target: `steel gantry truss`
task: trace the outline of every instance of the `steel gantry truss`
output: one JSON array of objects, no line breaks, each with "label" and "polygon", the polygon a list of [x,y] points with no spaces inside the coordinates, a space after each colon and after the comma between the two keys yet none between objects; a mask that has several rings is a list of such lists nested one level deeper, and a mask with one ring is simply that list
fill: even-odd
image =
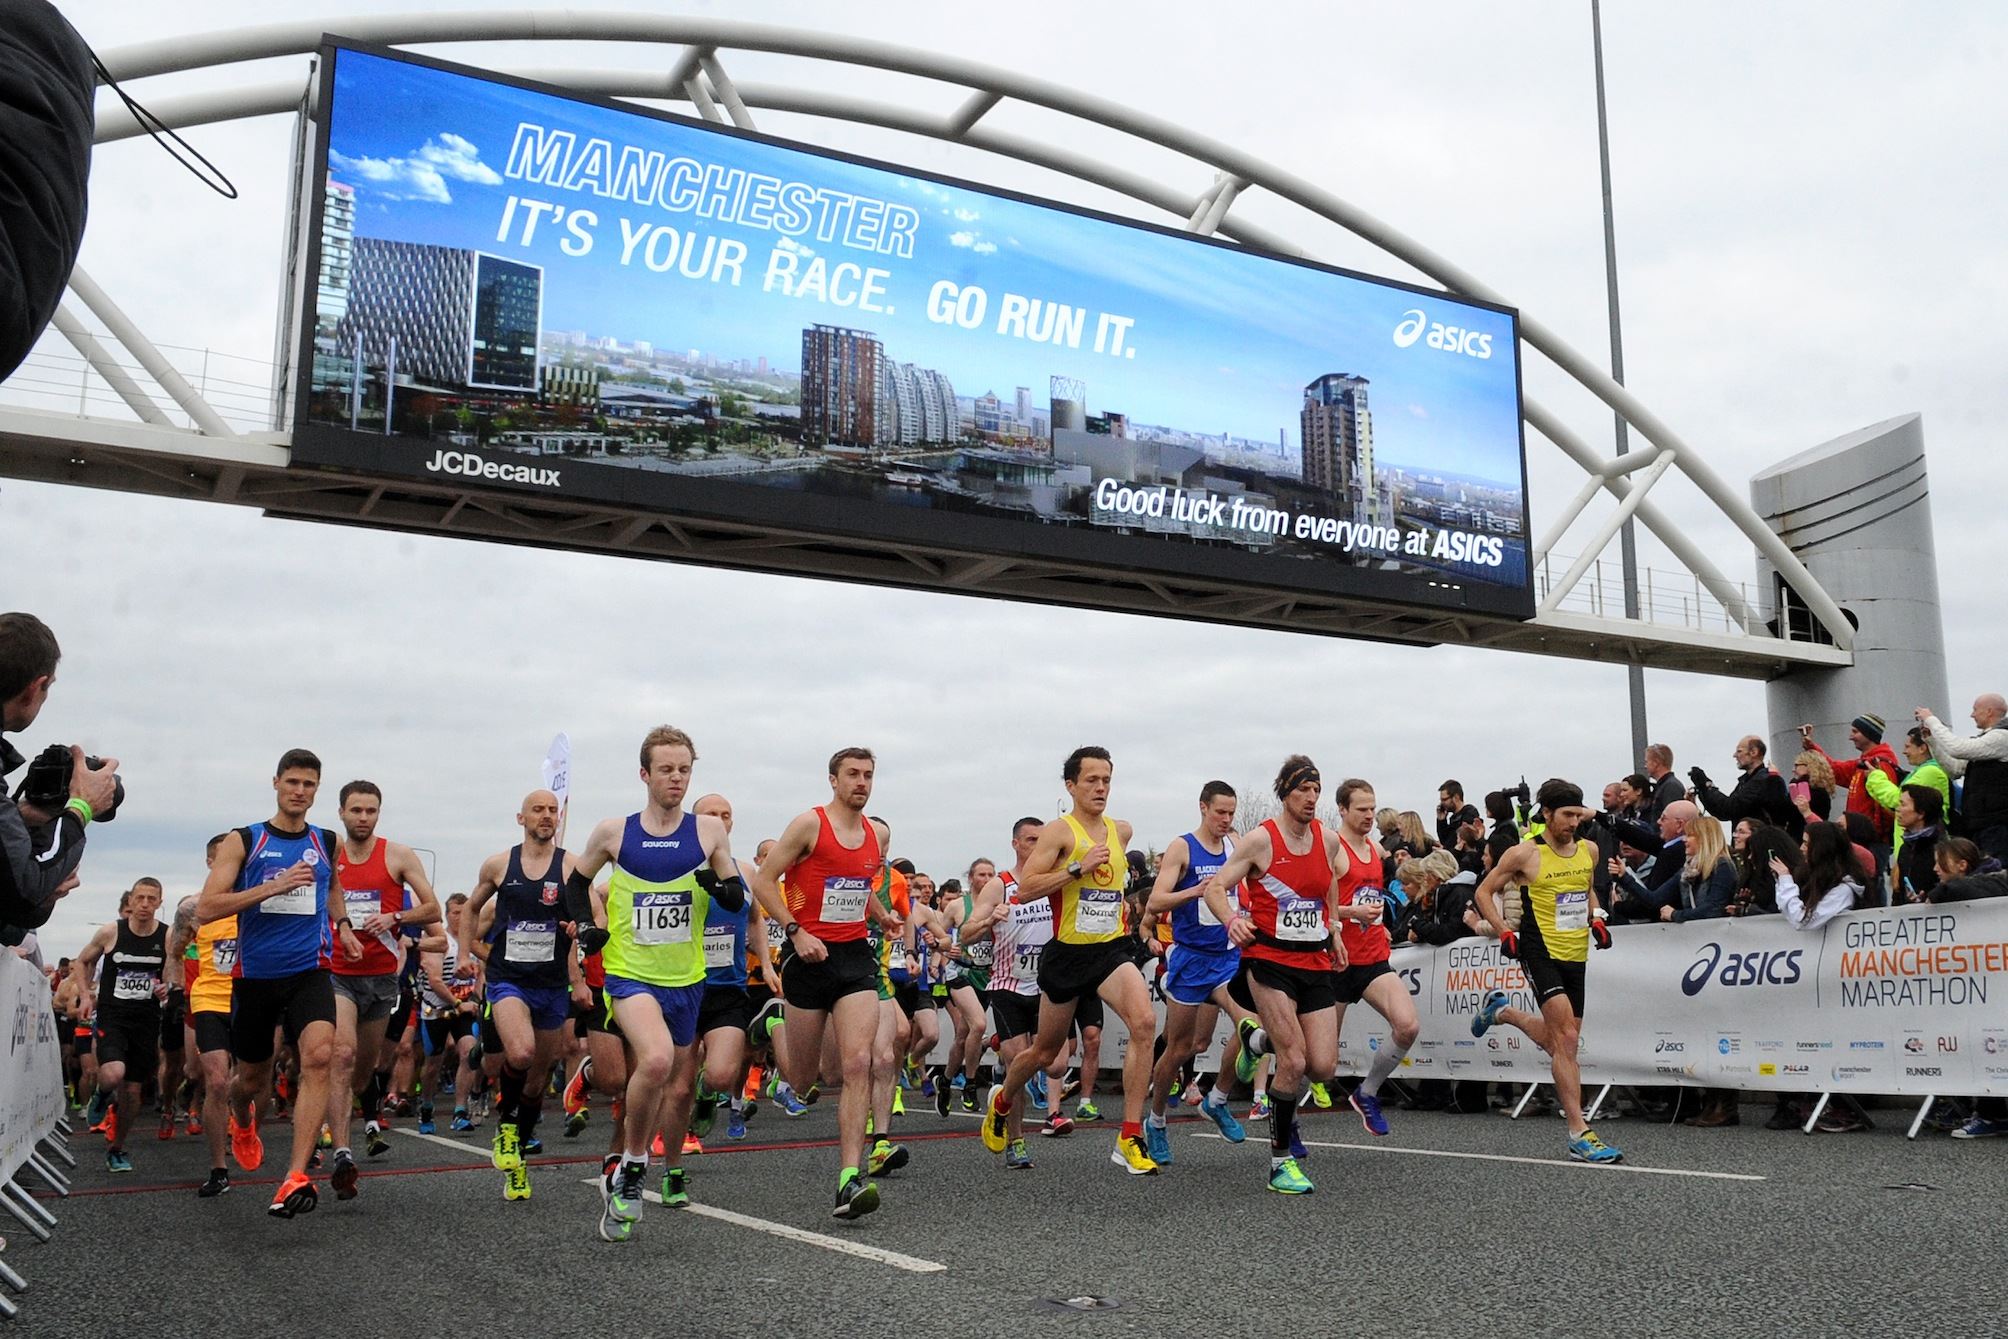
[{"label": "steel gantry truss", "polygon": [[[149,391],[67,304],[54,325],[138,420],[0,406],[0,472],[17,477],[256,506],[273,515],[1089,606],[1423,644],[1446,642],[1748,677],[1851,664],[1852,627],[1830,596],[1738,493],[1660,418],[1548,327],[1522,312],[1521,339],[1624,418],[1646,446],[1622,457],[1605,456],[1534,400],[1524,402],[1525,423],[1583,470],[1585,482],[1533,547],[1539,610],[1529,622],[1104,570],[1030,558],[979,557],[912,544],[804,537],[605,504],[496,495],[440,482],[373,479],[292,468],[285,430],[238,432],[81,269],[70,291],[155,386]],[[632,42],[678,48],[665,70],[536,67],[501,71],[612,98],[686,104],[704,119],[754,130],[754,110],[783,112],[891,129],[1039,166],[1116,192],[1184,221],[1185,229],[1296,257],[1307,254],[1290,240],[1231,213],[1246,191],[1265,191],[1352,232],[1457,294],[1505,304],[1505,298],[1450,261],[1332,192],[1213,139],[1106,99],[973,61],[858,38],[743,22],[662,15],[545,10],[406,13],[326,17],[137,44],[104,53],[107,68],[122,82],[315,52],[324,33],[394,46],[504,41]],[[1779,574],[1822,634],[1809,641],[1773,610],[1776,599],[1731,580],[1647,496],[1673,470],[1683,474]],[[1045,109],[1181,154],[1210,175],[1196,195],[1065,147],[983,124],[1007,99]],[[1627,619],[1602,610],[1601,555],[1629,518],[1649,529],[1684,568],[1678,584],[1693,583],[1692,612]],[[918,77],[961,94],[945,112],[813,88],[808,81],[740,82],[727,75],[725,56],[752,52]],[[276,80],[145,100],[164,124],[179,129],[250,117],[314,113],[312,72],[304,68]],[[1558,578],[1555,547],[1605,494],[1610,508]],[[123,104],[100,102],[99,145],[143,133]],[[160,395],[184,413],[189,426],[175,424]],[[1593,598],[1582,584],[1598,571]]]}]

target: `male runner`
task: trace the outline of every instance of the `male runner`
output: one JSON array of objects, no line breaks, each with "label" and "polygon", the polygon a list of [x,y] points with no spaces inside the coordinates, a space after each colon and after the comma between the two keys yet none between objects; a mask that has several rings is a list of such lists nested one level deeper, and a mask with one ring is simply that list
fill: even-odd
[{"label": "male runner", "polygon": [[[307,749],[291,749],[281,756],[272,782],[278,802],[273,817],[260,824],[232,831],[218,848],[198,902],[197,915],[204,923],[235,915],[238,926],[230,1049],[238,1061],[229,1096],[232,1154],[244,1170],[257,1170],[264,1156],[253,1106],[271,1081],[275,1029],[282,1029],[298,1058],[299,1072],[289,1173],[279,1184],[267,1213],[283,1219],[314,1210],[319,1195],[306,1171],[328,1096],[335,1009],[329,966],[334,952],[329,909],[342,907],[342,890],[334,866],[337,843],[331,832],[310,826],[307,819],[320,785],[321,761]],[[351,963],[362,955],[345,912],[333,926],[344,931],[342,952]]]},{"label": "male runner", "polygon": [[[1270,1085],[1271,1129],[1270,1189],[1285,1194],[1308,1194],[1315,1188],[1299,1166],[1304,1154],[1295,1115],[1309,1081],[1329,1082],[1336,1068],[1338,1049],[1334,970],[1345,965],[1344,947],[1332,937],[1335,859],[1340,838],[1314,820],[1322,782],[1316,765],[1305,755],[1287,757],[1272,785],[1283,811],[1247,833],[1203,887],[1202,895],[1241,951],[1241,965],[1231,993],[1259,1014],[1260,1028],[1245,1020],[1239,1023],[1242,1078],[1252,1073],[1256,1055],[1274,1054],[1276,1071]],[[1239,884],[1241,906],[1232,905],[1229,892]]]},{"label": "male runner", "polygon": [[571,1002],[590,1002],[561,903],[571,870],[566,852],[554,843],[562,805],[553,791],[538,789],[525,796],[516,818],[524,836],[521,844],[486,858],[462,916],[478,918],[493,898],[496,935],[487,958],[489,1008],[502,1048],[497,1127],[491,1142],[493,1166],[504,1173],[504,1200],[525,1201],[532,1195],[523,1149],[534,1137],[551,1068],[563,1051]]},{"label": "male runner", "polygon": [[[420,1074],[419,1134],[435,1134],[434,1096],[443,1092],[446,1079],[451,1079],[456,1103],[463,1103],[476,1073],[471,1059],[479,1007],[473,998],[474,963],[461,947],[462,913],[469,895],[457,892],[446,900],[440,944],[421,948],[420,1023],[425,1062]],[[472,1129],[472,1122],[454,1121],[453,1129]],[[456,1117],[465,1117],[464,1108],[455,1112]]]},{"label": "male runner", "polygon": [[[1242,1011],[1231,1002],[1227,988],[1239,970],[1241,956],[1211,904],[1200,895],[1203,887],[1233,852],[1231,837],[1238,796],[1230,785],[1218,780],[1206,782],[1199,795],[1200,823],[1195,830],[1170,840],[1161,859],[1147,909],[1169,917],[1172,939],[1161,988],[1166,1002],[1166,1045],[1152,1072],[1151,1112],[1146,1122],[1146,1144],[1152,1160],[1167,1166],[1173,1161],[1166,1117],[1167,1096],[1182,1067],[1211,1039],[1221,1009],[1239,1017]],[[1229,1110],[1225,1085],[1216,1083],[1200,1106],[1230,1143],[1244,1142],[1245,1131]]]},{"label": "male runner", "polygon": [[[360,956],[335,955],[332,965],[336,1015],[326,1118],[334,1147],[330,1182],[339,1201],[357,1196],[360,1176],[349,1144],[354,1098],[361,1098],[368,1157],[379,1157],[391,1147],[381,1131],[380,1110],[385,1092],[376,1080],[378,1054],[384,1044],[386,1023],[396,1010],[402,989],[400,975],[404,954],[400,939],[404,927],[430,925],[439,919],[439,905],[421,861],[410,847],[375,836],[383,802],[380,789],[368,780],[354,780],[341,787],[338,812],[346,834],[335,861],[350,931],[360,950]],[[407,911],[406,887],[415,894],[418,904]]]},{"label": "male runner", "polygon": [[1367,1074],[1349,1098],[1369,1134],[1385,1137],[1390,1131],[1377,1096],[1383,1083],[1400,1064],[1420,1032],[1414,1003],[1402,978],[1391,973],[1391,941],[1385,922],[1384,854],[1375,837],[1375,793],[1367,782],[1356,778],[1344,781],[1338,788],[1340,839],[1334,866],[1336,889],[1334,909],[1348,965],[1339,971],[1336,986],[1338,1004],[1335,1027],[1342,1029],[1346,1007],[1364,1000],[1391,1025],[1391,1040],[1377,1052]]},{"label": "male runner", "polygon": [[[731,856],[724,823],[682,809],[697,758],[690,736],[666,724],[650,731],[641,743],[639,773],[648,795],[643,808],[625,819],[603,819],[593,829],[568,881],[572,907],[589,898],[593,879],[603,867],[612,866],[603,904],[594,906],[591,924],[603,933],[580,936],[586,949],[602,949],[606,995],[633,1059],[624,1101],[624,1160],[607,1189],[598,1231],[605,1241],[625,1241],[639,1218],[652,1136],[660,1129],[666,1148],[679,1148],[686,1132],[696,1068],[695,1045],[706,972],[703,931],[713,899],[731,908],[744,904],[746,887]],[[664,1177],[662,1198],[688,1194],[680,1178]]]},{"label": "male runner", "polygon": [[[87,1009],[95,1002],[97,1021],[98,1089],[113,1104],[107,1138],[106,1168],[113,1173],[131,1173],[132,1165],[124,1145],[137,1114],[141,1084],[154,1075],[158,1064],[162,1006],[168,988],[165,975],[167,927],[156,915],[162,900],[162,887],[156,879],[142,877],[130,889],[121,919],[100,927],[72,961],[71,970]],[[98,978],[93,992],[93,968]]]},{"label": "male runner", "polygon": [[[698,1017],[699,1068],[692,1111],[686,1117],[690,1133],[700,1140],[712,1132],[719,1103],[727,1103],[729,1112],[727,1137],[736,1140],[746,1137],[740,1088],[747,1048],[746,1030],[754,1015],[748,990],[747,945],[755,930],[752,919],[757,907],[750,899],[731,909],[714,899],[704,928],[705,990]],[[691,806],[694,813],[717,818],[729,836],[734,816],[729,801],[722,795],[708,793]],[[753,867],[739,860],[741,879],[751,878]],[[670,1169],[680,1168],[680,1154],[671,1154]]]},{"label": "male runner", "polygon": [[884,863],[878,837],[863,815],[874,781],[875,759],[869,748],[849,747],[835,753],[829,763],[830,801],[793,818],[759,866],[753,889],[767,915],[782,922],[786,940],[780,975],[788,1011],[785,1063],[791,1085],[800,1093],[812,1085],[821,1061],[826,1023],[832,1023],[842,1082],[838,1111],[840,1169],[833,1217],[856,1220],[879,1207],[879,1189],[861,1173],[877,1020],[876,992],[877,970],[867,939],[867,917],[895,936],[903,927],[873,894]]},{"label": "male runner", "polygon": [[[1038,968],[1051,937],[1052,917],[1049,898],[1026,899],[1021,892],[1025,865],[1037,847],[1042,826],[1039,818],[1023,817],[1014,824],[1011,841],[1014,858],[1013,868],[994,875],[980,890],[975,908],[959,930],[964,944],[987,935],[992,945],[990,1004],[996,1031],[1000,1069],[1006,1069],[1031,1044],[1038,1025]],[[1008,1170],[1029,1170],[1033,1164],[1023,1137],[1015,1137],[1006,1149],[1005,1165]],[[1049,1080],[1049,1092],[1058,1091],[1064,1076],[1064,1063],[1057,1054],[1047,1072],[1032,1081]],[[1056,1107],[1048,1124],[1054,1136],[1070,1133],[1072,1125]]]},{"label": "male runner", "polygon": [[[188,992],[189,1015],[194,1033],[199,1077],[203,1086],[202,1124],[211,1162],[210,1174],[198,1190],[198,1196],[210,1199],[231,1189],[225,1157],[227,1143],[228,1089],[232,1059],[229,1042],[233,975],[237,954],[237,922],[234,916],[203,923],[196,913],[197,897],[182,902],[167,943],[171,957],[179,947],[191,946],[196,954],[196,977]],[[219,834],[209,839],[205,854],[206,865],[213,869],[217,851],[229,834]]]},{"label": "male runner", "polygon": [[[1569,1124],[1568,1158],[1597,1165],[1622,1161],[1622,1152],[1601,1142],[1584,1118],[1577,1056],[1589,946],[1608,948],[1612,940],[1593,886],[1598,853],[1594,843],[1576,839],[1581,824],[1591,818],[1579,787],[1558,778],[1543,784],[1536,796],[1548,819],[1540,836],[1508,848],[1475,892],[1476,907],[1499,935],[1502,956],[1517,958],[1540,1006],[1538,1015],[1508,1007],[1510,997],[1502,990],[1489,991],[1471,1025],[1474,1036],[1481,1036],[1498,1021],[1518,1028],[1549,1054],[1557,1097]],[[1510,927],[1501,914],[1498,897],[1508,884],[1522,885],[1523,911],[1520,927]]]},{"label": "male runner", "polygon": [[967,939],[962,930],[972,917],[978,894],[997,876],[994,861],[979,859],[971,863],[960,895],[940,910],[953,935],[948,953],[962,965],[960,980],[950,980],[948,994],[953,1037],[941,1083],[948,1085],[952,1076],[953,1095],[938,1090],[935,1099],[938,1113],[945,1117],[954,1098],[959,1098],[964,1110],[975,1110],[973,1092],[985,1046],[984,1010],[991,987],[994,941],[988,935]]},{"label": "male runner", "polygon": [[1130,825],[1105,814],[1114,766],[1107,750],[1093,745],[1076,749],[1063,764],[1062,774],[1073,808],[1060,821],[1044,826],[1020,882],[1025,897],[1050,899],[1054,934],[1038,965],[1039,1023],[1034,1044],[1012,1061],[1003,1081],[992,1090],[981,1133],[986,1147],[1000,1154],[1021,1133],[1020,1088],[1058,1055],[1083,998],[1099,998],[1117,1011],[1129,1032],[1123,1082],[1124,1118],[1112,1161],[1133,1175],[1155,1174],[1159,1167],[1148,1155],[1142,1129],[1156,1023],[1147,985],[1127,946],[1123,896],[1129,879],[1126,849],[1134,832]]}]

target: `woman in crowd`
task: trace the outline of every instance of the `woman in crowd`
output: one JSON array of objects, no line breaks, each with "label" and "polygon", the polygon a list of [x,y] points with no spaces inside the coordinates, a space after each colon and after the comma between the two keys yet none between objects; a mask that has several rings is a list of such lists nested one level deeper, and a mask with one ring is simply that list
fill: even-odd
[{"label": "woman in crowd", "polygon": [[1793,782],[1808,785],[1808,794],[1799,807],[1810,817],[1823,822],[1830,820],[1833,796],[1837,787],[1831,764],[1823,754],[1813,750],[1805,750],[1796,757],[1793,768]]}]

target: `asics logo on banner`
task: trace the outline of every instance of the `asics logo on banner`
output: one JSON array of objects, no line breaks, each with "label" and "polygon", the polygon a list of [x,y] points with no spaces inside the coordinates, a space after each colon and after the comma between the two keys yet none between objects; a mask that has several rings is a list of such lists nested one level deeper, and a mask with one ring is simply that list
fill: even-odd
[{"label": "asics logo on banner", "polygon": [[561,486],[558,470],[506,464],[484,460],[475,454],[442,450],[435,453],[425,466],[428,471],[467,477],[541,486],[555,489]]},{"label": "asics logo on banner", "polygon": [[1691,997],[1699,994],[1713,977],[1719,985],[1729,987],[1796,984],[1802,977],[1802,949],[1725,953],[1721,944],[1711,942],[1703,947],[1700,955],[1683,976],[1680,984],[1684,994]]},{"label": "asics logo on banner", "polygon": [[1431,321],[1422,309],[1409,309],[1393,330],[1392,339],[1397,348],[1409,348],[1420,340],[1433,349],[1457,353],[1483,360],[1492,357],[1491,334],[1462,327]]}]

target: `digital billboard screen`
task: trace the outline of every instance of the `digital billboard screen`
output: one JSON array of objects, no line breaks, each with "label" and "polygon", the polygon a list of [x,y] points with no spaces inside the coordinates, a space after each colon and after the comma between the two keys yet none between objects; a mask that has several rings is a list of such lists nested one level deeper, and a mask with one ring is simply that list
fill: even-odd
[{"label": "digital billboard screen", "polygon": [[324,51],[295,402],[294,454],[299,463],[560,496],[802,535],[873,540],[1522,617],[1531,614],[1516,314],[1510,310],[729,128],[331,39]]}]

